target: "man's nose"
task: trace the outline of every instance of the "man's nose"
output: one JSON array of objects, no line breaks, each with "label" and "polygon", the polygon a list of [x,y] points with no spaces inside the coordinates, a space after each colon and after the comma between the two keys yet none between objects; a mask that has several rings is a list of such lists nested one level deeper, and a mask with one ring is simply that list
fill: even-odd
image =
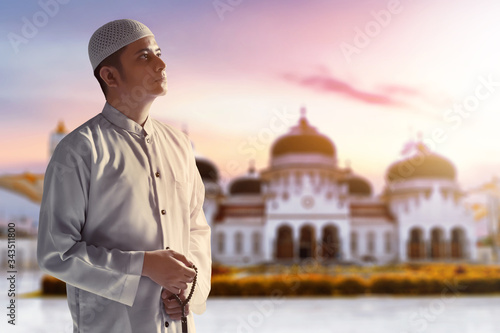
[{"label": "man's nose", "polygon": [[159,57],[157,57],[157,61],[155,65],[155,70],[157,71],[161,71],[165,69],[166,69],[166,65],[164,61]]}]

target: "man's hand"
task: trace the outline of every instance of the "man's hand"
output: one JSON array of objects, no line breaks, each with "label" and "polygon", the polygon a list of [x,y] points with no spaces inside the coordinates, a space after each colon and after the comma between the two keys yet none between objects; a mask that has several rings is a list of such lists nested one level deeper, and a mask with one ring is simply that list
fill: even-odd
[{"label": "man's hand", "polygon": [[[163,288],[161,298],[162,296],[165,312],[169,315],[172,320],[180,320],[182,315],[182,311],[181,307],[179,303],[173,294]],[[179,296],[182,302],[186,299],[187,290],[183,290]],[[189,313],[189,303],[185,307],[185,316],[187,317]]]},{"label": "man's hand", "polygon": [[145,252],[142,275],[147,276],[155,282],[160,285],[172,294],[178,294],[187,288],[187,283],[193,282],[196,273],[194,269],[189,268],[194,265],[181,254],[172,250],[158,250]]}]

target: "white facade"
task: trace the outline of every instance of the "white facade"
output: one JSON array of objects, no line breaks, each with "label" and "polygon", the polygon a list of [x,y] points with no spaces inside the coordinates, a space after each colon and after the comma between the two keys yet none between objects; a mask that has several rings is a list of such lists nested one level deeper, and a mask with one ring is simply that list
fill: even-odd
[{"label": "white facade", "polygon": [[[337,166],[336,149],[332,142],[309,125],[303,115],[298,125],[292,128],[289,133],[279,138],[273,145],[269,167],[257,174],[253,169],[245,176],[232,180],[226,194],[206,199],[206,204],[211,205],[213,214],[206,214],[212,229],[212,257],[215,262],[232,265],[242,265],[254,263],[289,262],[312,260],[323,263],[334,262],[373,263],[378,264],[412,261],[475,261],[477,257],[476,245],[477,239],[473,216],[462,203],[462,195],[455,178],[454,166],[444,158],[430,153],[420,144],[416,155],[421,157],[423,151],[428,154],[415,169],[407,170],[407,159],[396,163],[388,170],[386,188],[382,196],[374,197],[371,192],[371,184],[348,169],[342,169]],[[249,248],[254,234],[262,235],[262,251]],[[406,173],[394,180],[394,173],[404,169]],[[249,216],[244,216],[245,207],[250,208]],[[255,186],[258,181],[260,185],[258,191]],[[243,241],[243,252],[240,248]]]}]

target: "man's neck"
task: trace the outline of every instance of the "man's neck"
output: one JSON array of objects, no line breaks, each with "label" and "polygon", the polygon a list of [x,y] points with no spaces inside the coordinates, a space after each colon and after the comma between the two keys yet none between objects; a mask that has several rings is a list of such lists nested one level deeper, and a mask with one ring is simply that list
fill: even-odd
[{"label": "man's neck", "polygon": [[135,102],[127,102],[120,98],[114,99],[108,98],[107,102],[116,109],[140,125],[143,126],[149,115],[149,111],[153,100],[146,102],[140,104]]}]

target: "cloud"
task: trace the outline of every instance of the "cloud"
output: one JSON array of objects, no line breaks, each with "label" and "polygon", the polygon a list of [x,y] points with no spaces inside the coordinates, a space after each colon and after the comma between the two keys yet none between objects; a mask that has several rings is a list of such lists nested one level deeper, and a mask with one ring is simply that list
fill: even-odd
[{"label": "cloud", "polygon": [[385,94],[363,91],[355,88],[346,82],[340,80],[328,74],[324,71],[320,74],[306,75],[302,76],[289,73],[283,75],[283,78],[287,81],[298,84],[303,87],[326,93],[330,93],[342,95],[354,100],[360,101],[364,103],[391,106],[404,106],[405,104],[395,99],[389,95]]}]

